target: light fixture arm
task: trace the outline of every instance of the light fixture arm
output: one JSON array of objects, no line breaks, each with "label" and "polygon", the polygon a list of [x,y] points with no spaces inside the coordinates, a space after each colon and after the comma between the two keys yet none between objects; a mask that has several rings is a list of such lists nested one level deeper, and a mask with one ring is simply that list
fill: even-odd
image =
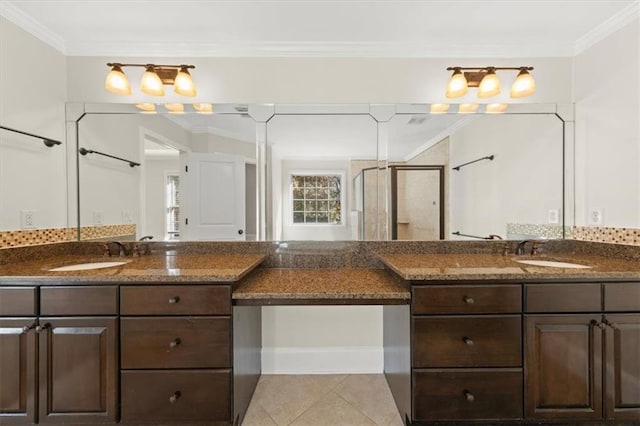
[{"label": "light fixture arm", "polygon": [[178,65],[173,65],[151,64],[144,64],[122,63],[107,63],[106,65],[111,68],[115,66],[124,67],[143,67],[141,68],[153,67],[154,69],[159,68],[165,68],[176,69],[178,70],[182,68],[195,69],[195,65],[188,65],[184,64]]},{"label": "light fixture arm", "polygon": [[495,67],[491,66],[477,67],[454,67],[446,67],[446,71],[465,70],[488,71],[489,69],[498,70],[512,70],[516,71],[525,70],[529,71],[534,70],[534,67],[529,66],[515,67]]}]

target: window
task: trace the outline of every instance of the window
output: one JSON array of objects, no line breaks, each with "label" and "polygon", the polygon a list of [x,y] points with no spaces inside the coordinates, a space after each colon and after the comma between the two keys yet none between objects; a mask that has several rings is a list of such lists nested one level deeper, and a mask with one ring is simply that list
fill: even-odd
[{"label": "window", "polygon": [[291,174],[292,224],[317,224],[342,225],[342,193],[341,188],[342,174]]},{"label": "window", "polygon": [[166,240],[177,240],[179,237],[179,219],[180,221],[179,212],[179,175],[175,174],[168,174],[166,184],[166,228]]}]

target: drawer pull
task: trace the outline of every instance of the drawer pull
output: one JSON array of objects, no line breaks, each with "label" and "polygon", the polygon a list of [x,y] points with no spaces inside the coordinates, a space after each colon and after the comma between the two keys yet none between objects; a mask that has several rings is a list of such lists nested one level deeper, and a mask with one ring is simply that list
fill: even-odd
[{"label": "drawer pull", "polygon": [[474,402],[475,400],[475,396],[467,390],[464,390],[463,393],[465,397],[468,402]]},{"label": "drawer pull", "polygon": [[471,297],[467,296],[465,296],[464,295],[463,300],[466,304],[474,304],[475,300]]},{"label": "drawer pull", "polygon": [[171,348],[175,348],[176,347],[181,343],[181,339],[179,338],[175,338],[177,339],[172,340],[169,345]]},{"label": "drawer pull", "polygon": [[168,301],[169,304],[175,304],[179,303],[180,299],[180,297],[178,296],[173,296],[175,297],[171,297]]},{"label": "drawer pull", "polygon": [[28,326],[23,326],[22,329],[22,333],[26,333],[31,330],[36,328],[36,324],[34,323]]},{"label": "drawer pull", "polygon": [[466,337],[462,337],[464,338],[462,339],[465,344],[469,346],[473,346],[474,345],[474,341],[470,338]]},{"label": "drawer pull", "polygon": [[601,322],[597,322],[596,320],[591,320],[591,324],[592,326],[600,328],[602,330],[604,330],[606,328],[606,324]]},{"label": "drawer pull", "polygon": [[52,326],[48,323],[44,323],[46,324],[36,326],[35,329],[36,332],[41,332],[51,327]]},{"label": "drawer pull", "polygon": [[[608,321],[606,318],[603,322],[603,324],[610,327],[615,330],[619,330],[618,329],[617,323]],[[603,326],[602,328],[604,328]]]},{"label": "drawer pull", "polygon": [[179,391],[175,391],[173,395],[170,396],[169,401],[169,402],[173,404],[173,403],[177,402],[177,401],[180,397],[181,396],[181,392],[178,390]]}]

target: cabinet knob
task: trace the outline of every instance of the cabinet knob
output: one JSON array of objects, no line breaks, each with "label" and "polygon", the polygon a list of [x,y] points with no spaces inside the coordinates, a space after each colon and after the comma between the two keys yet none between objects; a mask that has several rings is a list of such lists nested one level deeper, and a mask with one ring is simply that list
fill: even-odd
[{"label": "cabinet knob", "polygon": [[463,301],[467,304],[474,304],[474,302],[475,302],[473,298],[468,296],[464,296],[463,299]]},{"label": "cabinet knob", "polygon": [[36,328],[36,324],[34,323],[28,326],[23,326],[22,329],[22,333],[26,333],[31,330]]},{"label": "cabinet knob", "polygon": [[596,321],[597,320],[591,320],[591,324],[592,326],[600,328],[602,330],[604,330],[606,327],[605,323]]},{"label": "cabinet knob", "polygon": [[474,345],[474,341],[470,338],[466,337],[462,337],[464,338],[462,339],[465,344],[469,346],[473,346]]},{"label": "cabinet knob", "polygon": [[46,324],[36,326],[35,329],[36,332],[41,332],[51,327],[52,326],[48,323],[44,323]]},{"label": "cabinet knob", "polygon": [[606,318],[603,322],[605,325],[610,327],[615,330],[619,330],[618,329],[617,323],[608,321]]},{"label": "cabinet knob", "polygon": [[179,338],[175,338],[175,339],[171,341],[169,345],[171,348],[175,348],[176,347],[181,343],[181,339]]},{"label": "cabinet knob", "polygon": [[169,402],[173,404],[174,403],[180,398],[181,394],[182,393],[178,390],[173,393],[174,394],[170,396],[169,401]]},{"label": "cabinet knob", "polygon": [[465,399],[469,402],[473,402],[475,401],[475,397],[472,393],[467,390],[464,390],[463,393],[465,397]]},{"label": "cabinet knob", "polygon": [[179,303],[180,299],[180,297],[178,296],[173,296],[175,297],[171,297],[168,301],[169,304],[175,304]]}]

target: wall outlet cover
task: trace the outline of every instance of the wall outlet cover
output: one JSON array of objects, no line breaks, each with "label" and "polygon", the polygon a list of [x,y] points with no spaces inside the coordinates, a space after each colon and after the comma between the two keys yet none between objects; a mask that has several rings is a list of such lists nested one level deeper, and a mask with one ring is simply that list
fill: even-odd
[{"label": "wall outlet cover", "polygon": [[104,217],[104,212],[99,210],[97,210],[93,212],[93,224],[96,225],[103,225]]},{"label": "wall outlet cover", "polygon": [[548,223],[553,224],[558,224],[559,222],[559,218],[560,214],[559,213],[559,209],[549,209],[548,212]]},{"label": "wall outlet cover", "polygon": [[34,210],[21,210],[21,225],[22,229],[34,229],[37,227],[36,222],[36,211]]},{"label": "wall outlet cover", "polygon": [[598,226],[602,226],[604,223],[604,209],[602,208],[593,208],[589,210],[589,215],[588,217],[589,225]]}]

